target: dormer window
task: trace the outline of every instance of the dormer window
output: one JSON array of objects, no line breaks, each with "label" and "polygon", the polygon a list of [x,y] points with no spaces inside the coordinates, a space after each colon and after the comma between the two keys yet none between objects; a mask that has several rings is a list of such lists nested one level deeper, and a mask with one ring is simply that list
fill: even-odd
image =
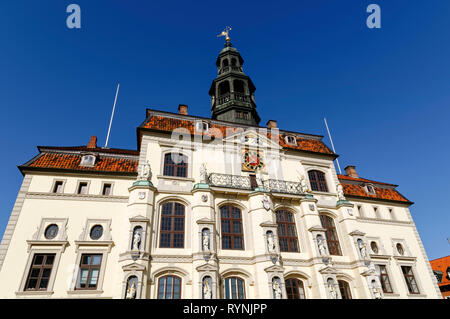
[{"label": "dormer window", "polygon": [[196,121],[196,131],[200,131],[207,132],[209,130],[210,126],[210,124],[206,122],[202,121],[198,121],[197,123]]},{"label": "dormer window", "polygon": [[90,166],[90,167],[94,166],[96,158],[94,155],[83,155],[80,164],[80,166]]},{"label": "dormer window", "polygon": [[376,195],[375,187],[374,186],[369,184],[370,185],[366,185],[366,192],[369,194]]},{"label": "dormer window", "polygon": [[292,145],[294,145],[298,144],[296,142],[296,137],[292,135],[289,135],[285,137],[285,141],[286,143]]}]

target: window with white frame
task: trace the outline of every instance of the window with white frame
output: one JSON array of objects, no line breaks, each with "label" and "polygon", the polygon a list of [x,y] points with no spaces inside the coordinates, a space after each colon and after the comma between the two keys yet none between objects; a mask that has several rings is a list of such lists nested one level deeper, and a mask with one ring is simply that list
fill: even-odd
[{"label": "window with white frame", "polygon": [[56,181],[55,181],[52,192],[55,193],[62,193],[63,191],[64,181],[58,181],[60,180]]},{"label": "window with white frame", "polygon": [[196,131],[200,131],[207,132],[209,130],[210,126],[211,125],[207,122],[203,121],[197,121],[196,124]]},{"label": "window with white frame", "polygon": [[83,155],[81,159],[80,166],[94,166],[95,164],[96,157],[93,155]]},{"label": "window with white frame", "polygon": [[297,144],[296,141],[296,137],[292,135],[289,135],[285,136],[285,141],[286,143],[291,145],[295,145]]}]

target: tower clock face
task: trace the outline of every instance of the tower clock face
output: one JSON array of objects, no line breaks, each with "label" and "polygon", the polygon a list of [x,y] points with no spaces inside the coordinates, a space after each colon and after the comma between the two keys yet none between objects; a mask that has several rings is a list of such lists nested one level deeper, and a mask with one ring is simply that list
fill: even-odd
[{"label": "tower clock face", "polygon": [[246,150],[243,153],[243,170],[252,171],[254,171],[259,168],[263,168],[264,166],[264,162],[262,154],[258,151]]}]

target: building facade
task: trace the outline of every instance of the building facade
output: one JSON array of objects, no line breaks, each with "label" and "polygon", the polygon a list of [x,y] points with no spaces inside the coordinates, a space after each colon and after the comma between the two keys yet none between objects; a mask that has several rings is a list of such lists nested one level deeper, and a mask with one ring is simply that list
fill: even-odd
[{"label": "building facade", "polygon": [[87,146],[65,147],[38,146],[39,154],[19,168],[24,178],[0,246],[0,298],[231,298],[347,299],[354,298],[442,298],[409,208],[412,203],[396,190],[396,186],[359,177],[354,166],[347,166],[345,175],[337,175],[333,161],[338,157],[322,142],[322,136],[281,130],[273,120],[268,121],[266,127],[259,126],[253,83],[243,71],[243,59],[228,38],[217,59],[218,75],[210,87],[212,118],[188,115],[187,105],[180,105],[177,113],[147,109],[145,121],[137,128],[137,151],[97,147],[96,137],[92,137]]}]

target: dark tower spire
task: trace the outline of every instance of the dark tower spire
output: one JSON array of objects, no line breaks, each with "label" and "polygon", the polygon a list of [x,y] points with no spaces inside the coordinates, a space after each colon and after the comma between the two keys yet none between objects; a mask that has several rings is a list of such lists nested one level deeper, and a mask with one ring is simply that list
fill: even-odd
[{"label": "dark tower spire", "polygon": [[211,97],[211,105],[212,119],[227,121],[251,125],[258,125],[260,121],[259,115],[257,114],[254,93],[256,89],[250,78],[244,74],[242,66],[244,61],[237,49],[233,47],[228,36],[228,31],[232,29],[228,27],[221,35],[226,36],[226,42],[216,61],[216,65],[218,69],[218,76],[213,81],[209,93]]}]

